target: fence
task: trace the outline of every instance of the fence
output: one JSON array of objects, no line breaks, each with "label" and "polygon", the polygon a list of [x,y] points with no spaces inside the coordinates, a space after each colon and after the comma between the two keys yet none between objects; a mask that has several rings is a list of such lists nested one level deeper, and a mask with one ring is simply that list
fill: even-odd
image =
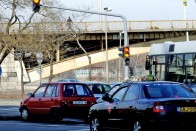
[{"label": "fence", "polygon": [[[142,30],[150,31],[157,30],[194,30],[196,29],[195,24],[196,26],[196,20],[153,20],[149,21],[128,21],[127,23],[127,27],[129,32],[133,31]],[[44,22],[40,23],[31,23],[28,27],[24,32],[29,33],[34,33],[39,29],[38,31],[50,32],[55,33],[53,32],[60,33],[68,31],[69,26],[67,22],[48,22],[42,23]],[[92,32],[90,33],[97,32],[104,32],[105,30],[105,23],[101,24],[103,26],[100,26],[100,22],[73,22],[72,24],[72,28],[81,32],[85,33]],[[108,31],[119,31],[117,32],[124,30],[124,22],[122,21],[108,21],[107,23],[107,27]],[[19,24],[15,24],[11,27],[10,32],[17,32],[19,29]],[[1,29],[0,30],[5,32],[7,23],[1,23],[0,25]],[[22,23],[21,27],[23,27],[25,24],[26,23]]]}]

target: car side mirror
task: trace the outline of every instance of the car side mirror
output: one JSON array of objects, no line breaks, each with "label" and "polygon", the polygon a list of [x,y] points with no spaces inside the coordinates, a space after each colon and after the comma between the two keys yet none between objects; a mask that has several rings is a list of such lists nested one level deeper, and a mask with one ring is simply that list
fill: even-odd
[{"label": "car side mirror", "polygon": [[30,97],[34,97],[34,94],[30,93],[28,93],[27,96]]},{"label": "car side mirror", "polygon": [[109,93],[105,93],[102,97],[103,100],[110,102],[112,101],[111,96],[110,97]]}]

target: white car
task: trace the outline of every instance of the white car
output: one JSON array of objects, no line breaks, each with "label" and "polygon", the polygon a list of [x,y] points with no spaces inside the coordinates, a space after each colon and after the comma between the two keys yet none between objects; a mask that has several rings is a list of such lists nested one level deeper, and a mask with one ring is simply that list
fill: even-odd
[{"label": "white car", "polygon": [[102,97],[104,93],[105,94],[107,91],[108,93],[111,89],[111,86],[109,84],[102,82],[85,82],[89,87],[92,91],[94,95],[96,98],[97,99]]}]

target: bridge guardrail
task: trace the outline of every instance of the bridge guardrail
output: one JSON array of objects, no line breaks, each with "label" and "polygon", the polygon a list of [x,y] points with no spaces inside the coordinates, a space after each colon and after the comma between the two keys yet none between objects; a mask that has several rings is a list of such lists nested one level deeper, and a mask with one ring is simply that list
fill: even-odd
[{"label": "bridge guardrail", "polygon": [[[196,20],[152,20],[148,21],[127,21],[127,27],[129,32],[136,30],[154,30],[152,29],[161,30],[181,30],[192,29],[196,29],[195,24],[196,26]],[[28,28],[28,29],[24,31],[27,33],[35,33],[37,30],[38,28],[40,32],[40,28],[41,29],[48,32],[63,32],[67,31],[70,25],[66,22],[47,22],[43,23],[31,23]],[[72,24],[73,26],[72,27],[81,31],[85,33],[92,32],[104,32],[105,30],[105,22],[101,22],[103,23],[101,25],[100,22],[73,22]],[[124,29],[124,22],[122,21],[108,21],[107,23],[108,31],[123,31]],[[19,28],[19,24],[14,24],[11,28],[11,32],[17,32]],[[7,23],[0,23],[1,31],[5,31]],[[22,23],[22,27],[25,23]]]}]

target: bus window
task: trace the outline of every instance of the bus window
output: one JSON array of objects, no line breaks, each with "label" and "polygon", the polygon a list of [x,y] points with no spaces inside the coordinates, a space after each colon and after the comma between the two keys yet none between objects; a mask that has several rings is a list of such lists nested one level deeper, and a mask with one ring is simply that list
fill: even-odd
[{"label": "bus window", "polygon": [[185,54],[185,66],[192,66],[193,65],[193,61],[194,57],[193,59],[193,54]]},{"label": "bus window", "polygon": [[176,58],[177,64],[176,62],[177,66],[183,66],[183,55],[175,55],[177,56]]}]

